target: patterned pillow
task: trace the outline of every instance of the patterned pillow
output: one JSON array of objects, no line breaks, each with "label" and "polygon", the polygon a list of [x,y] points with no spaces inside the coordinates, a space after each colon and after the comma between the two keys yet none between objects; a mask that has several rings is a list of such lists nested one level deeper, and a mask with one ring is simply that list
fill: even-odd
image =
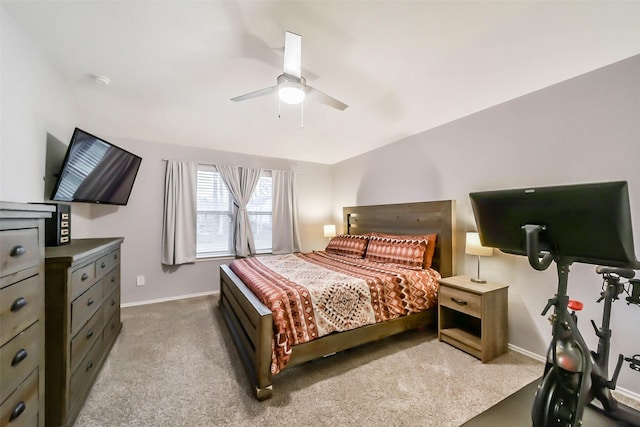
[{"label": "patterned pillow", "polygon": [[365,258],[375,262],[390,263],[405,265],[412,267],[423,267],[425,254],[427,248],[427,240],[423,239],[399,239],[377,236],[372,236],[369,241]]},{"label": "patterned pillow", "polygon": [[436,244],[437,234],[417,235],[395,235],[373,232],[369,235],[393,239],[402,240],[425,240],[427,245],[424,255],[423,264],[419,267],[426,269],[431,267]]},{"label": "patterned pillow", "polygon": [[366,252],[369,236],[361,235],[337,235],[331,239],[325,250],[327,252],[358,258],[363,258]]}]

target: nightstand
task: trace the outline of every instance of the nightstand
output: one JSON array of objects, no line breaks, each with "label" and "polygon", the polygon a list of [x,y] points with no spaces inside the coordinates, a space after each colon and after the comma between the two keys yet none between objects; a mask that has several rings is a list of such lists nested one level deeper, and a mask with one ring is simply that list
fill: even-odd
[{"label": "nightstand", "polygon": [[494,283],[474,283],[468,276],[455,276],[440,279],[438,311],[438,332],[440,341],[446,342],[478,358],[484,363],[506,352],[507,348],[507,316],[508,286]]}]

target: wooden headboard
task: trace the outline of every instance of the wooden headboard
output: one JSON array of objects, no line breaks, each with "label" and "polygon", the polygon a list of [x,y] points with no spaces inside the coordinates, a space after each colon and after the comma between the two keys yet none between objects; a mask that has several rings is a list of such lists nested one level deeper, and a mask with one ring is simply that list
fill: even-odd
[{"label": "wooden headboard", "polygon": [[453,238],[455,234],[455,200],[450,200],[440,201],[348,207],[343,207],[343,229],[345,234],[362,234],[373,232],[414,235],[437,233],[436,247],[432,267],[438,271],[444,277],[454,276],[454,243]]}]

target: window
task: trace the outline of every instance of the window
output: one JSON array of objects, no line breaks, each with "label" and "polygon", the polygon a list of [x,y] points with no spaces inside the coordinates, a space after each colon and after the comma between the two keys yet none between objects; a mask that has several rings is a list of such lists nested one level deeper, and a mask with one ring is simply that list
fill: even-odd
[{"label": "window", "polygon": [[[201,258],[234,254],[233,231],[233,218],[235,209],[233,199],[216,168],[211,165],[199,165],[197,176],[197,245],[196,254],[197,258]],[[263,172],[247,208],[257,252],[266,253],[271,251],[272,237],[272,180],[270,172]]]},{"label": "window", "polygon": [[247,206],[247,210],[253,234],[257,252],[262,253],[271,252],[272,246],[272,178],[269,170],[260,177],[251,199]]}]

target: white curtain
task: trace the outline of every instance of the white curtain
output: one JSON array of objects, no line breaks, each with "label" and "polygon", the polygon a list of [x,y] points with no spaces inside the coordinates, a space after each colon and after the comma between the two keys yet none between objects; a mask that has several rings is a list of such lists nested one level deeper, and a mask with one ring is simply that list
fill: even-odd
[{"label": "white curtain", "polygon": [[236,256],[245,257],[256,253],[254,238],[252,232],[246,207],[258,183],[262,171],[258,169],[244,168],[236,166],[220,165],[216,165],[217,169],[228,188],[234,200],[237,210],[234,220],[234,238],[235,252]]},{"label": "white curtain", "polygon": [[197,163],[189,162],[181,162],[168,160],[165,178],[165,190],[162,245],[162,264],[169,265],[175,265],[196,262],[196,237],[197,211],[196,198],[197,176]]},{"label": "white curtain", "polygon": [[273,229],[272,236],[272,254],[278,254],[291,253],[300,251],[300,244],[298,232],[295,173],[286,171],[277,171],[272,171],[273,193],[273,199],[272,222]]}]

